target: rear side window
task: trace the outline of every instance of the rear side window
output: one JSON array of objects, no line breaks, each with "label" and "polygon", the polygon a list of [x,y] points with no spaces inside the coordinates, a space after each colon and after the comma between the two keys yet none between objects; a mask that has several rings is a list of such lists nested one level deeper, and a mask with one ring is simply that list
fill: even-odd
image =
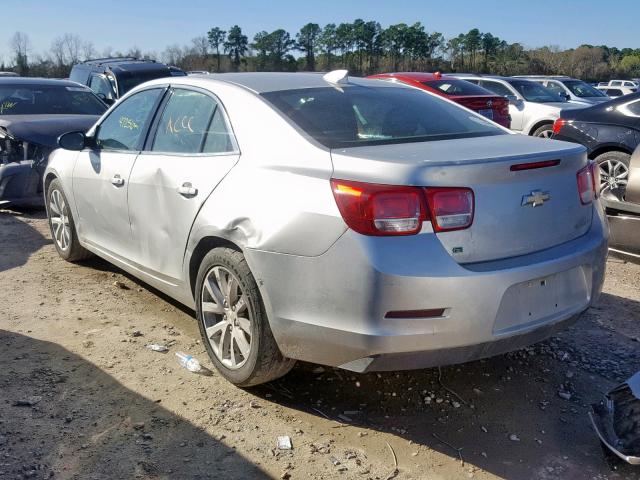
[{"label": "rear side window", "polygon": [[608,89],[606,92],[607,95],[612,96],[622,96],[623,94],[622,90],[618,89]]},{"label": "rear side window", "polygon": [[342,148],[366,145],[418,142],[480,136],[499,135],[505,133],[485,119],[437,97],[425,94],[419,90],[401,87],[371,87],[349,86],[341,89],[329,87],[269,92],[261,94],[281,112],[309,135],[328,148]]},{"label": "rear side window", "polygon": [[492,95],[492,92],[470,82],[463,80],[448,79],[442,80],[426,81],[422,84],[438,90],[448,95],[459,95],[463,96],[480,95]]},{"label": "rear side window", "polygon": [[221,153],[233,151],[233,143],[219,104],[214,98],[196,91],[181,89],[176,89],[167,103],[160,119],[151,151],[187,154],[208,153]]},{"label": "rear side window", "polygon": [[97,94],[102,94],[107,99],[114,99],[115,93],[107,79],[103,76],[97,75],[92,75],[90,81],[89,87]]},{"label": "rear side window", "polygon": [[498,95],[505,96],[513,96],[514,94],[505,86],[500,83],[496,82],[488,81],[482,81],[482,87],[483,87]]}]

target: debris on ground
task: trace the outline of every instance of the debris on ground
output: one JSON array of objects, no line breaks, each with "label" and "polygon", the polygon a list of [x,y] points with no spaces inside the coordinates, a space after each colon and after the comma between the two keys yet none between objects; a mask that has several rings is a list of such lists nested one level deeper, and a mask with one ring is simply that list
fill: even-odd
[{"label": "debris on ground", "polygon": [[196,373],[202,371],[202,368],[198,360],[192,356],[187,354],[183,352],[176,352],[176,356],[177,356],[181,365],[185,368],[191,372]]},{"label": "debris on ground", "polygon": [[277,445],[279,450],[290,450],[292,449],[292,445],[291,438],[288,436],[280,436],[278,437],[277,438]]},{"label": "debris on ground", "polygon": [[157,344],[150,344],[146,345],[146,349],[147,348],[154,351],[159,352],[166,352],[170,349],[165,345]]},{"label": "debris on ground", "polygon": [[118,288],[124,290],[129,290],[130,288],[124,282],[116,280],[116,281],[113,282],[113,285]]}]

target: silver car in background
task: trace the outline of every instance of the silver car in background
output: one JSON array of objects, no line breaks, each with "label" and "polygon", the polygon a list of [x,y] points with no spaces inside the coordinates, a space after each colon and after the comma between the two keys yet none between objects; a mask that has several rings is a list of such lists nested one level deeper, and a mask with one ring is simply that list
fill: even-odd
[{"label": "silver car in background", "polygon": [[272,380],[287,373],[298,359],[360,372],[420,368],[466,361],[505,352],[539,340],[576,320],[598,297],[603,281],[608,231],[600,204],[595,198],[595,170],[579,145],[515,135],[479,115],[438,96],[388,82],[350,78],[340,71],[327,74],[241,73],[159,79],[139,86],[110,109],[86,135],[74,131],[62,136],[46,171],[47,210],[55,245],[61,257],[74,262],[95,253],[188,306],[194,308],[207,351],[218,370],[235,385],[248,386]]},{"label": "silver car in background", "polygon": [[581,80],[565,76],[554,76],[534,75],[532,76],[515,76],[512,78],[524,78],[539,83],[554,93],[558,95],[564,100],[581,105],[589,106],[605,102],[611,100],[606,94],[596,88]]}]

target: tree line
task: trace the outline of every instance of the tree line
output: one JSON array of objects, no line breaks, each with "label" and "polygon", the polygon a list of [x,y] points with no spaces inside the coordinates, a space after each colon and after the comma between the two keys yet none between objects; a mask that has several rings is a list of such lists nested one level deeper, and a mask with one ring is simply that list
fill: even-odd
[{"label": "tree line", "polygon": [[476,28],[449,39],[437,31],[429,31],[419,22],[412,24],[399,23],[383,28],[379,22],[357,19],[351,22],[321,26],[316,23],[308,23],[293,34],[283,29],[257,32],[251,40],[237,24],[229,28],[213,27],[204,35],[193,38],[188,46],[171,45],[159,54],[155,52],[144,52],[135,47],[123,52],[106,49],[98,53],[93,44],[68,33],[54,39],[48,52],[33,54],[27,34],[17,31],[10,40],[11,57],[7,63],[0,60],[0,70],[12,69],[23,75],[66,77],[74,63],[94,57],[127,56],[158,59],[187,70],[205,70],[214,72],[237,71],[322,71],[343,68],[358,76],[390,71],[429,71],[491,73],[500,75],[537,74],[569,75],[591,81],[605,80],[613,77],[640,78],[640,49],[587,45],[564,50],[556,46],[526,49],[521,43],[510,43],[490,33],[484,33]]}]

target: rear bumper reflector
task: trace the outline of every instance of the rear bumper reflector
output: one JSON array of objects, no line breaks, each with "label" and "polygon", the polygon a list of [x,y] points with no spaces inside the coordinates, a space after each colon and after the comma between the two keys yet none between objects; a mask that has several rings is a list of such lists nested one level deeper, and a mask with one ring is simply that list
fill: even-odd
[{"label": "rear bumper reflector", "polygon": [[551,167],[556,166],[560,164],[561,160],[557,159],[558,160],[553,160],[533,162],[510,165],[510,171],[518,171],[535,169]]},{"label": "rear bumper reflector", "polygon": [[385,318],[397,319],[416,318],[429,318],[442,317],[445,311],[444,307],[439,309],[412,310],[402,311],[390,311],[385,314]]}]

